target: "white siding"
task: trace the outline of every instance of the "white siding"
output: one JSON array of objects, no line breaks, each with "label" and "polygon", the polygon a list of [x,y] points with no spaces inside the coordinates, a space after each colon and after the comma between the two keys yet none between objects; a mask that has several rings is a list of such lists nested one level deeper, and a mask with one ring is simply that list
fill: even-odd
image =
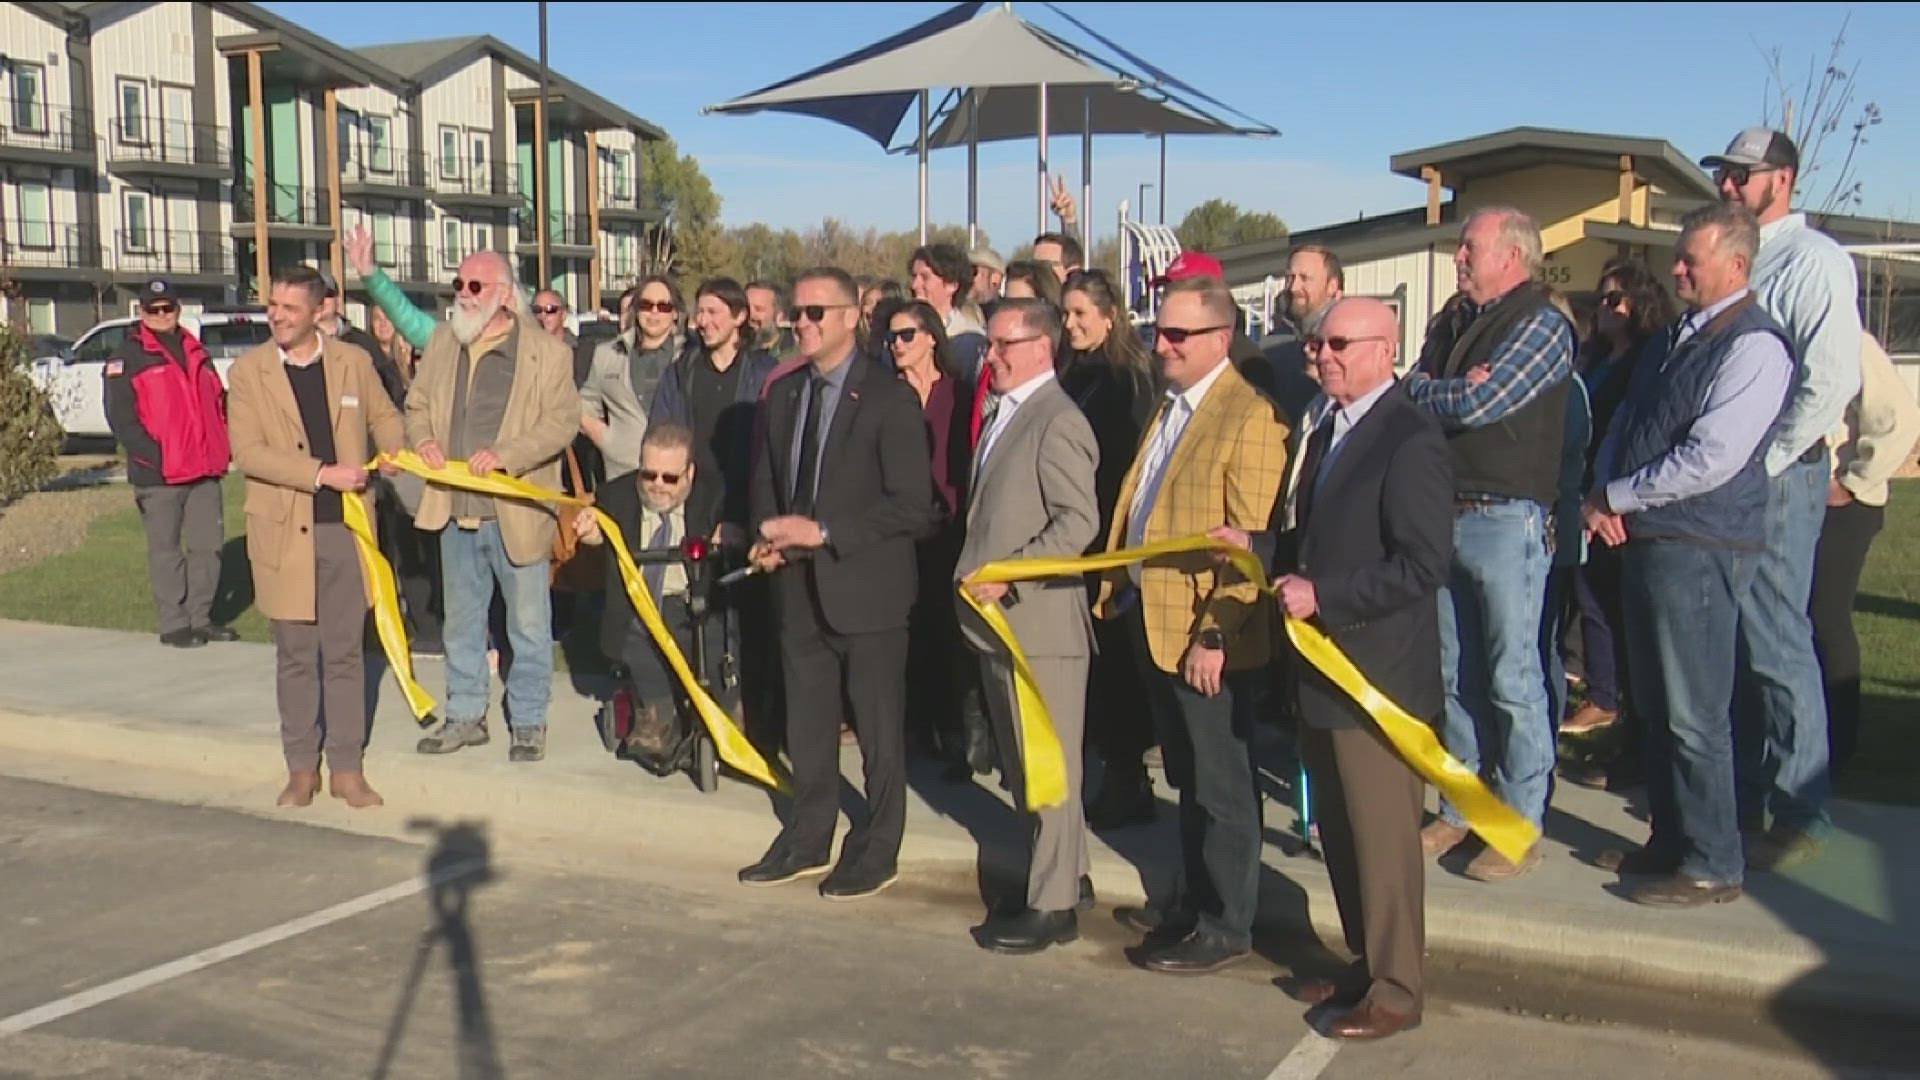
[{"label": "white siding", "polygon": [[[0,50],[12,58],[39,66],[44,72],[44,103],[49,110],[70,108],[69,75],[65,31],[14,4],[0,5]],[[12,99],[12,82],[11,73],[0,95]],[[54,118],[48,117],[50,126]]]},{"label": "white siding", "polygon": [[439,154],[438,129],[441,124],[452,124],[464,130],[470,127],[491,130],[494,124],[494,112],[490,57],[481,57],[460,70],[425,88],[421,95],[423,129],[430,144],[430,153]]}]

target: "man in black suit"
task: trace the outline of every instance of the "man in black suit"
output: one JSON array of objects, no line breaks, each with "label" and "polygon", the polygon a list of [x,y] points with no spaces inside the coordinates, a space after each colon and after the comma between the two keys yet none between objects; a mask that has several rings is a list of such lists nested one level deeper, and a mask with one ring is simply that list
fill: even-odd
[{"label": "man in black suit", "polygon": [[751,484],[750,513],[759,537],[749,557],[760,570],[773,572],[774,611],[785,679],[787,744],[793,771],[793,816],[761,860],[739,872],[743,885],[773,885],[827,870],[838,812],[840,723],[847,702],[863,755],[868,816],[852,826],[820,893],[830,900],[853,900],[876,893],[893,883],[905,812],[904,704],[908,617],[917,587],[915,541],[936,525],[928,436],[918,397],[888,367],[855,361],[860,308],[855,283],[839,268],[819,268],[798,278],[790,315],[805,364],[771,386]]},{"label": "man in black suit", "polygon": [[[1331,408],[1304,443],[1295,494],[1295,530],[1283,536],[1257,535],[1251,543],[1279,575],[1274,586],[1287,616],[1315,621],[1373,685],[1416,718],[1433,722],[1444,710],[1436,597],[1449,569],[1453,519],[1451,463],[1439,424],[1409,399],[1393,378],[1398,322],[1390,308],[1372,299],[1343,299],[1330,309],[1320,327],[1319,374]],[[1423,783],[1350,696],[1296,656],[1296,688],[1303,755],[1314,781],[1321,838],[1353,965],[1336,980],[1296,980],[1289,991],[1306,1003],[1345,1010],[1327,1026],[1329,1036],[1352,1039],[1381,1038],[1417,1024],[1421,1017],[1424,871],[1418,834],[1423,802]]]}]

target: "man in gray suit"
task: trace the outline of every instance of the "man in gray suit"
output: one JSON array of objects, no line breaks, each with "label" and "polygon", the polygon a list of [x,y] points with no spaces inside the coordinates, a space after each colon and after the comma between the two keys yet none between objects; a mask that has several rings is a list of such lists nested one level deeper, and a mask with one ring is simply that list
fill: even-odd
[{"label": "man in gray suit", "polygon": [[[983,425],[975,457],[964,544],[956,569],[960,582],[987,563],[1012,558],[1078,556],[1092,543],[1099,525],[1094,480],[1098,449],[1090,424],[1055,379],[1053,345],[1062,331],[1057,310],[1039,299],[1002,300],[990,322],[985,366],[998,402]],[[1069,789],[1062,805],[1038,811],[1025,909],[992,915],[974,934],[981,947],[1003,953],[1032,953],[1077,939],[1076,907],[1081,903],[1089,866],[1080,787],[1085,694],[1091,643],[1091,623],[1085,588],[1078,576],[1015,584],[966,584],[976,601],[999,605],[1028,659],[1065,755]],[[988,701],[1013,792],[1025,791],[1011,657],[970,608],[962,614],[962,631],[982,658]]]}]

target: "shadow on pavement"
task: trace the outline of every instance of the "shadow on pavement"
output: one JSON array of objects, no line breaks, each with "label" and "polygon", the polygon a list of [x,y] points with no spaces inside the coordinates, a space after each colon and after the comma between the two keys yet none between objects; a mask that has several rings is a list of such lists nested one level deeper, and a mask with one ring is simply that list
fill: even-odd
[{"label": "shadow on pavement", "polygon": [[468,916],[472,891],[495,880],[483,826],[469,822],[443,823],[430,819],[411,819],[408,830],[434,834],[436,842],[426,861],[426,873],[434,880],[428,894],[434,924],[422,935],[373,1072],[373,1080],[389,1078],[420,988],[435,950],[444,945],[454,987],[457,1076],[462,1080],[500,1080],[504,1078],[481,977],[480,957]]},{"label": "shadow on pavement", "polygon": [[253,606],[255,597],[251,568],[246,546],[247,536],[243,533],[228,538],[223,545],[220,558],[220,570],[210,614],[211,621],[218,626],[228,626]]}]

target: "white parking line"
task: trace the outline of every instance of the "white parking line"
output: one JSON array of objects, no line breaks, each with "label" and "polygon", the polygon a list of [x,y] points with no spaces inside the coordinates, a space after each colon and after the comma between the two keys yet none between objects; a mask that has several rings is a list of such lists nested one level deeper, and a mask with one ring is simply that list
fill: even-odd
[{"label": "white parking line", "polygon": [[1321,1074],[1341,1048],[1342,1044],[1336,1040],[1326,1038],[1310,1029],[1287,1055],[1268,1075],[1266,1080],[1314,1080]]},{"label": "white parking line", "polygon": [[485,863],[476,861],[460,863],[344,902],[176,960],[170,961],[76,994],[0,1019],[0,1037],[20,1033],[96,1006],[351,917],[369,911],[481,870]]}]

